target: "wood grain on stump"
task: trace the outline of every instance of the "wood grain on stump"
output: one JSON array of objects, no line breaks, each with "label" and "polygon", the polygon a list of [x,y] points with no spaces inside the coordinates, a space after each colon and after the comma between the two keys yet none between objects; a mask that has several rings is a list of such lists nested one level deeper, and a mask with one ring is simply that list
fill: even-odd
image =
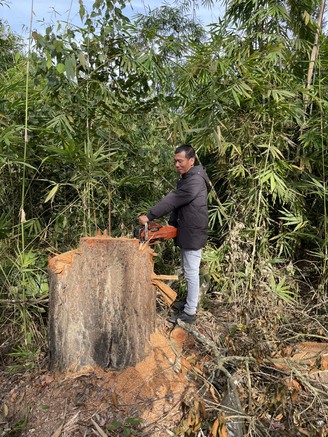
[{"label": "wood grain on stump", "polygon": [[98,366],[104,369],[108,368],[120,370],[143,360],[147,354],[150,336],[155,331],[156,309],[156,296],[151,281],[153,270],[152,256],[139,250],[139,240],[122,238],[112,238],[104,236],[82,238],[78,249],[54,257],[49,260],[49,282],[50,286],[49,303],[49,337],[50,369],[63,371],[68,370],[78,370],[87,366]]}]

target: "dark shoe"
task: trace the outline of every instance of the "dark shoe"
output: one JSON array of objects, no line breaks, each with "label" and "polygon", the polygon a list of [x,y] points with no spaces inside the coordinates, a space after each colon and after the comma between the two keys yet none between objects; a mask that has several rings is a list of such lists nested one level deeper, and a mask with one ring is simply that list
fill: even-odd
[{"label": "dark shoe", "polygon": [[184,307],[186,303],[186,300],[182,300],[184,301],[175,301],[171,306],[172,309],[177,310],[180,312],[183,311]]},{"label": "dark shoe", "polygon": [[196,317],[196,315],[190,315],[182,311],[182,312],[174,316],[169,317],[167,320],[172,323],[177,323],[178,319],[186,323],[190,323],[191,324],[195,323]]}]

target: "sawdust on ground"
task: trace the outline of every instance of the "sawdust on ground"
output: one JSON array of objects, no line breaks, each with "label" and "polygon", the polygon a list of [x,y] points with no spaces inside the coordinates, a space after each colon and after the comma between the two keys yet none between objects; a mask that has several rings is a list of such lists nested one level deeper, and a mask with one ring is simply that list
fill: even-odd
[{"label": "sawdust on ground", "polygon": [[55,437],[60,435],[72,437],[94,435],[96,430],[99,432],[115,422],[118,430],[116,435],[122,435],[122,430],[127,418],[141,419],[141,425],[146,435],[165,436],[164,429],[174,429],[181,419],[181,402],[190,402],[197,397],[197,389],[187,377],[191,364],[182,355],[182,349],[188,336],[182,328],[177,327],[169,334],[158,331],[151,336],[151,349],[146,359],[135,366],[121,371],[105,371],[97,368],[87,369],[74,374],[55,374],[45,370],[37,372],[12,375],[4,374],[0,375],[0,380],[3,391],[1,398],[3,411],[0,423],[0,430],[20,428],[15,435],[40,437],[49,436]]}]

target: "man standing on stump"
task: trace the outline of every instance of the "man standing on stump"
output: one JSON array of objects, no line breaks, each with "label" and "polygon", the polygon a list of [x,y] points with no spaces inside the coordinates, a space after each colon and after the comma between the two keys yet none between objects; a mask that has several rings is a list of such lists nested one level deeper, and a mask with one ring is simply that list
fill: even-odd
[{"label": "man standing on stump", "polygon": [[149,214],[139,216],[139,222],[143,225],[147,222],[164,216],[171,212],[168,224],[177,227],[176,245],[180,247],[181,251],[181,265],[187,286],[187,292],[186,301],[173,303],[173,308],[180,310],[178,314],[167,319],[172,323],[176,323],[178,319],[187,323],[194,323],[196,318],[196,313],[199,296],[199,271],[201,259],[201,250],[206,244],[208,233],[208,216],[207,197],[209,186],[209,180],[205,170],[201,165],[195,165],[195,151],[191,145],[185,144],[176,148],[174,158],[176,170],[180,175],[176,189],[168,194],[155,205],[151,208]]}]

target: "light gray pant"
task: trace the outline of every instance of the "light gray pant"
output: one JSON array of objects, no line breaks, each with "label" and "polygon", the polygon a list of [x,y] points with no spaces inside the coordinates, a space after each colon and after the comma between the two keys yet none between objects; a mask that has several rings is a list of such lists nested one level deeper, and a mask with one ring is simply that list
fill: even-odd
[{"label": "light gray pant", "polygon": [[183,310],[188,314],[193,316],[196,312],[198,303],[200,279],[199,278],[199,271],[202,253],[201,249],[195,250],[181,249],[181,265],[182,269],[187,285],[187,293],[186,304]]}]

